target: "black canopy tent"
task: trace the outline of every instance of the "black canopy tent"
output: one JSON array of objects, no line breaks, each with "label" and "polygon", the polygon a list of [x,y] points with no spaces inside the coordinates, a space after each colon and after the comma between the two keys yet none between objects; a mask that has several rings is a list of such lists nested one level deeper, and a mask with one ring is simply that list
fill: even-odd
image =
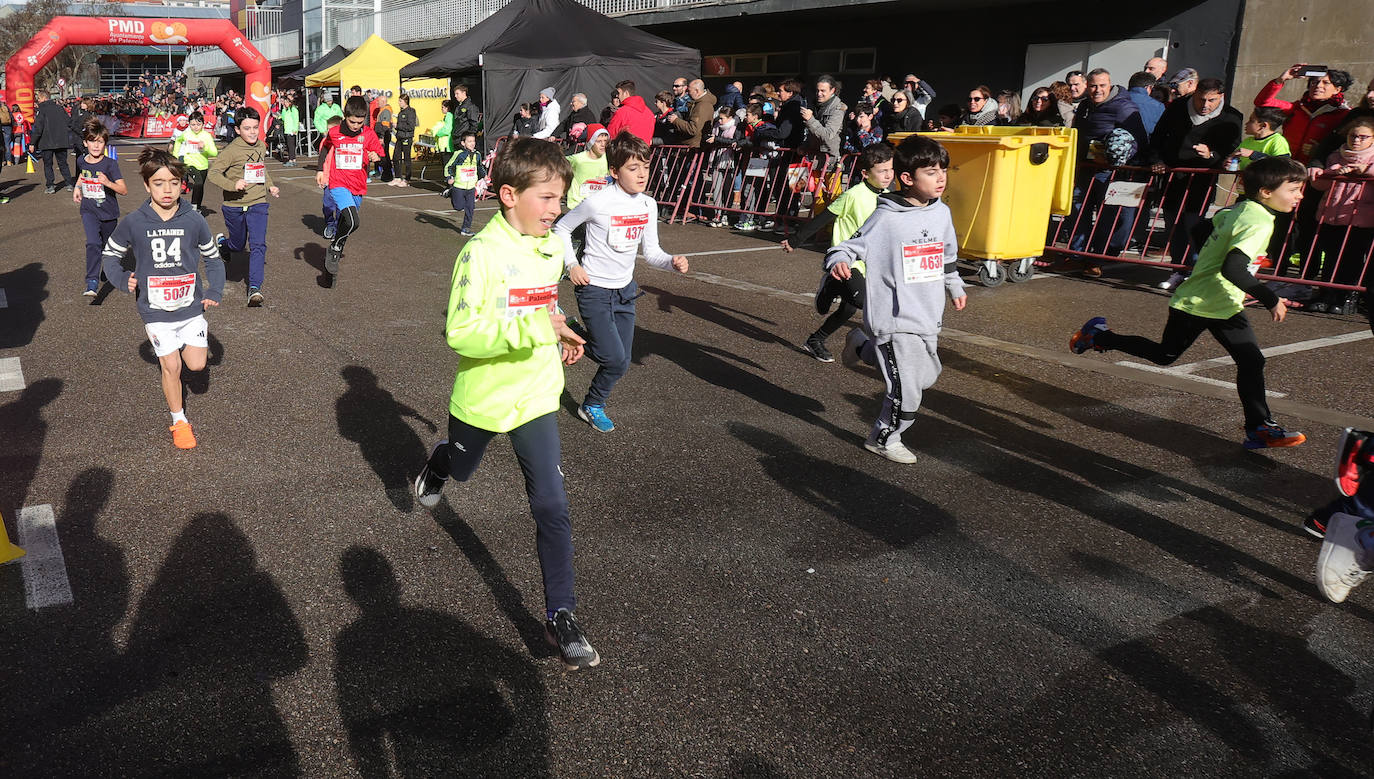
[{"label": "black canopy tent", "polygon": [[574,0],[514,0],[487,19],[401,70],[401,78],[448,77],[481,72],[486,137],[492,139],[509,134],[519,104],[536,101],[542,88],[552,87],[565,117],[573,94],[585,93],[595,114],[605,105],[616,82],[631,79],[652,110],[652,96],[678,77],[696,78],[702,65],[699,51],[631,27],[592,10]]},{"label": "black canopy tent", "polygon": [[353,50],[340,46],[335,46],[334,48],[310,64],[277,79],[278,82],[298,82],[303,85],[307,76],[330,67],[346,58],[351,54]]}]

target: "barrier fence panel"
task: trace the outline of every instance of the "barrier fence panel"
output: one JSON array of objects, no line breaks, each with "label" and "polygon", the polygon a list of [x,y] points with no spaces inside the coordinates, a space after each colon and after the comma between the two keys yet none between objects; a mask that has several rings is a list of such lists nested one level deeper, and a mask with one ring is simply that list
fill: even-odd
[{"label": "barrier fence panel", "polygon": [[657,201],[662,215],[670,224],[681,213],[685,216],[686,207],[698,182],[698,173],[704,155],[694,147],[662,145],[652,147],[649,181],[646,192]]},{"label": "barrier fence panel", "polygon": [[723,148],[701,153],[697,180],[688,186],[689,199],[683,209],[683,219],[693,218],[703,221],[728,224],[730,216],[738,217],[735,226],[749,229],[773,222],[785,229],[790,224],[809,217],[800,213],[814,185],[813,176],[824,167],[824,158],[819,160],[791,149]]},{"label": "barrier fence panel", "polygon": [[[1154,169],[1126,166],[1114,168],[1086,167],[1080,169],[1073,213],[1052,225],[1045,250],[1084,259],[1136,263],[1183,271],[1192,264],[1204,234],[1208,217],[1235,203],[1241,194],[1240,176],[1208,169]],[[1367,286],[1371,256],[1374,252],[1374,183],[1363,177],[1325,177],[1320,185],[1307,184],[1303,205],[1292,215],[1281,214],[1275,219],[1274,238],[1256,276],[1261,280],[1285,282],[1314,287],[1354,291]]]}]

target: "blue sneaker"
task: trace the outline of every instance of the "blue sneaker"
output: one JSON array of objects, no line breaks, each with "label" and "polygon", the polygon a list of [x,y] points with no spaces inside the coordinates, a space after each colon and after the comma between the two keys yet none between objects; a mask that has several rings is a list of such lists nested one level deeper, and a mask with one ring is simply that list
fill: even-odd
[{"label": "blue sneaker", "polygon": [[99,280],[87,280],[85,291],[83,294],[88,297],[93,297],[97,296],[99,284]]},{"label": "blue sneaker", "polygon": [[1094,342],[1097,334],[1108,329],[1105,317],[1095,317],[1090,319],[1071,337],[1070,344],[1071,351],[1076,354],[1082,354],[1091,349],[1099,351],[1105,351]]},{"label": "blue sneaker", "polygon": [[596,430],[603,433],[608,433],[614,430],[614,425],[605,412],[604,405],[580,405],[577,411],[578,417],[587,422]]},{"label": "blue sneaker", "polygon": [[1264,423],[1246,431],[1246,440],[1242,443],[1246,449],[1276,448],[1286,448],[1300,445],[1306,441],[1305,435],[1295,431],[1287,431],[1272,420],[1268,420]]}]

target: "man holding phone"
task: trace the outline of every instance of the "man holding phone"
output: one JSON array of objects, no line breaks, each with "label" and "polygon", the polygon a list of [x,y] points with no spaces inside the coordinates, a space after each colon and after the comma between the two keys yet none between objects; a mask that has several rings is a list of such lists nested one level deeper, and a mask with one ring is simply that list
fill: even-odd
[{"label": "man holding phone", "polygon": [[[1296,64],[1265,86],[1254,100],[1254,105],[1274,107],[1283,111],[1290,117],[1282,130],[1295,159],[1307,164],[1318,143],[1342,123],[1350,109],[1345,100],[1344,91],[1354,81],[1348,71],[1331,69],[1323,65]],[[1291,103],[1277,98],[1287,82],[1297,78],[1307,78],[1308,88],[1300,100]]]}]

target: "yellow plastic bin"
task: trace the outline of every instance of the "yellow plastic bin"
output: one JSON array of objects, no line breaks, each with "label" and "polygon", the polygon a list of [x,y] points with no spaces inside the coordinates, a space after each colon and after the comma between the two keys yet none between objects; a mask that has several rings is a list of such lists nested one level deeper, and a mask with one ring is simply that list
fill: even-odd
[{"label": "yellow plastic bin", "polygon": [[[1022,281],[1033,276],[1033,261],[1043,253],[1051,213],[1067,214],[1071,210],[1076,138],[1072,129],[1029,127],[966,127],[954,132],[922,133],[940,142],[949,151],[951,162],[948,186],[943,198],[950,208],[960,244],[960,257],[981,261],[978,276],[985,286],[996,286],[1007,280]],[[898,145],[909,133],[890,136],[893,143]]]}]

